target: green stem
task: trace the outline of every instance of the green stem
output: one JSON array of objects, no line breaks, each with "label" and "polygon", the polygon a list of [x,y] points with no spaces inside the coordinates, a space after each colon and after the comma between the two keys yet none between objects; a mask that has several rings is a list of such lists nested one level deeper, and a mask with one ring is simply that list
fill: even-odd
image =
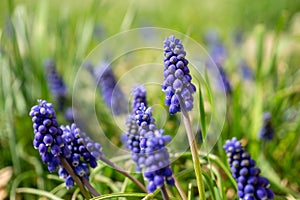
[{"label": "green stem", "polygon": [[169,200],[170,199],[165,186],[164,184],[161,188],[161,192],[164,200]]},{"label": "green stem", "polygon": [[119,166],[115,164],[103,156],[100,159],[105,163],[110,166],[112,167],[120,173],[127,177],[131,180],[139,187],[145,192],[147,193],[147,191],[144,185],[134,177],[127,172]]},{"label": "green stem", "polygon": [[77,185],[80,189],[83,195],[86,199],[90,199],[91,197],[91,196],[86,190],[82,182],[79,177],[75,174],[73,170],[65,158],[61,156],[59,156],[60,161],[63,168],[65,168],[68,173],[69,173],[76,183]]},{"label": "green stem", "polygon": [[182,199],[183,200],[187,200],[187,198],[185,194],[178,181],[175,176],[173,176],[175,183],[175,185]]},{"label": "green stem", "polygon": [[[197,184],[200,197],[200,200],[204,200],[205,198],[204,182],[203,181],[201,168],[200,161],[197,148],[197,144],[194,136],[192,130],[190,119],[188,114],[186,110],[182,109],[183,119],[183,120],[187,133],[189,144],[192,155],[193,163],[196,176]],[[181,105],[183,105],[182,103],[181,101]],[[183,106],[180,107],[183,108]]]}]

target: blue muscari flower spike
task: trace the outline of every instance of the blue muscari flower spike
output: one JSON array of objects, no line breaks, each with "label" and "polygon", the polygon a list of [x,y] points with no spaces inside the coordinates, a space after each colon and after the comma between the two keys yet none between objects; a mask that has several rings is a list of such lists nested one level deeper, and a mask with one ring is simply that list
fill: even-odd
[{"label": "blue muscari flower spike", "polygon": [[132,155],[132,159],[136,164],[136,169],[137,171],[141,171],[141,167],[138,162],[139,160],[144,158],[144,152],[140,147],[140,136],[138,131],[138,127],[137,123],[135,119],[135,114],[143,102],[143,105],[147,105],[146,92],[145,88],[141,85],[137,85],[133,88],[132,93],[133,98],[132,103],[132,114],[128,115],[126,122],[127,131],[123,134],[123,141],[125,144],[126,148],[130,150]]},{"label": "blue muscari flower spike", "polygon": [[155,121],[152,116],[152,112],[151,107],[146,108],[143,102],[140,107],[137,111],[135,117],[139,126],[140,142],[140,150],[144,152],[144,156],[140,158],[138,162],[140,166],[144,167],[144,175],[148,180],[148,186],[147,188],[149,193],[154,192],[158,187],[162,187],[165,183],[165,182],[169,185],[174,185],[174,181],[172,169],[170,167],[169,154],[165,144],[171,140],[171,137],[167,135],[165,137],[163,134],[163,130],[159,130],[156,126]]},{"label": "blue muscari flower spike", "polygon": [[117,81],[112,69],[111,68],[107,62],[102,62],[98,67],[94,67],[90,64],[86,65],[87,70],[91,73],[95,80],[96,81],[98,81],[97,84],[100,87],[102,95],[106,105],[117,115],[125,114],[127,111],[126,107],[127,103],[125,96],[121,89],[117,84]]},{"label": "blue muscari flower spike", "polygon": [[61,110],[63,110],[64,106],[67,96],[68,91],[66,86],[62,78],[58,72],[57,72],[55,63],[54,62],[52,59],[47,59],[46,61],[45,59],[44,65],[46,69],[46,75],[48,86],[52,94],[58,103],[60,111]]},{"label": "blue muscari flower spike", "polygon": [[185,59],[186,53],[182,44],[182,41],[178,39],[173,36],[171,36],[165,40],[164,45],[164,80],[162,85],[162,89],[165,93],[166,97],[165,98],[165,105],[169,106],[169,110],[170,114],[174,114],[181,111],[180,101],[184,102],[183,103],[184,109],[188,111],[192,110],[193,106],[193,101],[194,99],[192,95],[196,92],[196,88],[191,82],[192,78],[188,66],[188,61],[189,60]]},{"label": "blue muscari flower spike", "polygon": [[232,175],[237,182],[238,190],[238,195],[240,199],[245,200],[270,200],[274,199],[274,195],[273,191],[269,188],[270,184],[267,178],[260,176],[260,169],[255,166],[255,162],[242,146],[240,141],[238,141],[235,137],[230,140],[227,140],[223,147],[227,153],[228,161],[230,165]]},{"label": "blue muscari flower spike", "polygon": [[[94,168],[97,166],[97,160],[99,160],[102,155],[102,148],[100,144],[93,141],[77,128],[76,124],[73,123],[71,126],[60,126],[63,131],[63,135],[62,136],[66,143],[66,145],[71,153],[70,157],[66,159],[74,171],[77,176],[82,177],[89,178],[90,171],[89,167]],[[74,185],[74,180],[63,167],[60,167],[59,172],[59,176],[65,180],[66,185],[67,189],[71,189]]]},{"label": "blue muscari flower spike", "polygon": [[143,104],[147,107],[146,91],[144,87],[145,86],[139,85],[137,85],[133,88],[132,93],[133,98],[132,103],[132,112],[135,113],[141,105],[141,103],[145,103]]},{"label": "blue muscari flower spike", "polygon": [[274,130],[273,126],[271,122],[271,113],[267,112],[266,111],[263,115],[263,124],[260,131],[258,136],[259,138],[260,139],[268,141],[268,140],[272,140],[274,136],[275,131]]},{"label": "blue muscari flower spike", "polygon": [[44,100],[38,100],[38,105],[33,106],[29,114],[32,118],[34,133],[34,139],[33,143],[35,149],[38,149],[43,162],[48,165],[48,169],[51,173],[55,171],[60,164],[59,156],[62,156],[66,158],[70,158],[71,154],[67,147],[66,148],[65,142],[62,136],[63,132],[59,127],[56,118],[56,114],[53,108],[53,105]]}]

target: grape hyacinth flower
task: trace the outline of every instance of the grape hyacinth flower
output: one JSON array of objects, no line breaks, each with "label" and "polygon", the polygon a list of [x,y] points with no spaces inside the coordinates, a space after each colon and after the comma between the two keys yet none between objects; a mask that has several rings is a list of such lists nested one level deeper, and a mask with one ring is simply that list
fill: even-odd
[{"label": "grape hyacinth flower", "polygon": [[44,63],[44,65],[46,69],[46,75],[48,86],[52,95],[53,95],[56,101],[58,102],[59,110],[63,110],[64,108],[65,102],[67,98],[67,95],[68,91],[66,86],[62,78],[59,74],[56,69],[56,66],[53,60],[51,59],[47,59]]},{"label": "grape hyacinth flower", "polygon": [[240,141],[238,141],[235,137],[230,140],[227,140],[223,148],[224,148],[227,154],[229,165],[230,163],[231,172],[234,179],[236,180],[238,188],[238,196],[243,200],[271,200],[275,197],[273,191],[269,188],[270,184],[267,178],[260,176],[260,169],[255,166],[255,162],[242,146]]},{"label": "grape hyacinth flower", "polygon": [[102,62],[98,67],[94,67],[90,64],[87,64],[86,67],[90,72],[96,81],[98,81],[96,85],[100,87],[102,96],[104,101],[108,108],[110,108],[114,114],[118,115],[125,114],[127,111],[126,107],[127,103],[125,96],[121,89],[117,84],[117,81],[112,69],[111,68],[107,62]]},{"label": "grape hyacinth flower", "polygon": [[274,131],[275,133],[273,126],[271,122],[271,113],[267,112],[263,114],[263,124],[258,136],[260,140],[261,139],[265,140],[267,141],[272,140],[274,136]]},{"label": "grape hyacinth flower", "polygon": [[137,85],[133,88],[132,93],[133,98],[132,103],[132,113],[135,113],[141,105],[141,103],[145,103],[143,104],[147,107],[146,91],[144,87],[145,86],[139,85]]},{"label": "grape hyacinth flower", "polygon": [[[65,140],[66,146],[71,153],[71,156],[67,160],[70,165],[77,176],[84,177],[88,180],[90,172],[90,167],[94,169],[97,165],[97,161],[102,154],[102,148],[100,144],[94,142],[82,132],[77,127],[74,123],[70,126],[61,126],[63,133],[62,137]],[[71,189],[74,185],[74,181],[72,177],[68,173],[64,167],[60,167],[59,172],[59,176],[65,180],[66,185],[67,189]]]},{"label": "grape hyacinth flower", "polygon": [[140,158],[141,159],[144,158],[144,151],[141,151],[140,144],[140,136],[138,131],[138,127],[137,123],[135,119],[135,114],[138,109],[141,105],[143,103],[146,107],[147,105],[146,92],[145,88],[141,85],[137,85],[133,88],[132,93],[133,98],[132,103],[132,114],[128,115],[126,122],[127,131],[123,134],[125,138],[124,142],[126,147],[126,148],[130,150],[132,155],[132,159],[136,164],[136,169],[137,171],[141,171],[141,167],[138,162]]},{"label": "grape hyacinth flower", "polygon": [[138,130],[138,126],[136,122],[135,117],[134,115],[130,115],[127,117],[126,124],[127,129],[125,134],[126,136],[126,148],[131,151],[131,156],[132,160],[136,163],[136,171],[140,172],[142,167],[139,164],[139,160],[144,158],[144,151],[141,151],[140,144],[140,136]]},{"label": "grape hyacinth flower", "polygon": [[34,139],[33,143],[35,149],[38,149],[42,159],[42,161],[48,165],[48,169],[51,173],[55,171],[60,164],[59,156],[62,156],[66,158],[70,158],[71,154],[69,150],[65,145],[65,142],[62,136],[63,132],[59,127],[56,118],[56,114],[53,108],[52,104],[44,100],[38,100],[38,105],[33,106],[29,114],[32,118],[34,133]]},{"label": "grape hyacinth flower", "polygon": [[170,167],[169,154],[165,144],[171,140],[171,137],[167,135],[163,135],[163,130],[159,130],[156,126],[154,118],[152,116],[152,111],[151,107],[148,108],[142,103],[140,107],[137,111],[135,116],[137,124],[139,125],[140,143],[140,147],[141,151],[144,151],[144,157],[139,158],[139,165],[145,168],[144,172],[144,176],[148,179],[148,186],[147,188],[149,193],[153,192],[159,187],[164,187],[165,182],[169,185],[174,186],[174,181],[172,169]]},{"label": "grape hyacinth flower", "polygon": [[166,97],[165,98],[165,105],[169,106],[169,110],[170,114],[174,114],[181,111],[181,107],[180,102],[182,101],[185,110],[190,111],[193,107],[193,102],[194,98],[193,98],[192,94],[196,92],[196,88],[191,82],[192,78],[190,74],[190,71],[188,67],[188,61],[189,60],[185,59],[186,53],[183,46],[181,41],[173,36],[171,36],[165,40],[164,45],[164,80],[162,84],[162,89],[165,93]]}]

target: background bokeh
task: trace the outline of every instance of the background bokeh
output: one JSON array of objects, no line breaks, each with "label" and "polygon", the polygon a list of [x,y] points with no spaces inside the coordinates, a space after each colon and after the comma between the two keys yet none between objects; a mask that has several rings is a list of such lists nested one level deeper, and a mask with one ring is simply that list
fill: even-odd
[{"label": "background bokeh", "polygon": [[[77,74],[83,66],[83,62],[100,43],[121,32],[144,27],[155,27],[171,29],[188,36],[203,47],[201,54],[208,54],[213,58],[208,41],[209,36],[216,36],[226,52],[222,65],[232,89],[226,98],[226,117],[221,136],[210,153],[226,165],[226,155],[222,148],[224,141],[234,136],[240,139],[262,170],[262,174],[270,180],[277,199],[300,199],[300,118],[299,114],[300,102],[300,4],[297,0],[275,1],[261,0],[247,1],[227,0],[206,1],[192,0],[185,1],[157,0],[149,1],[143,0],[89,1],[62,1],[6,0],[0,2],[0,175],[0,198],[31,199],[36,196],[22,192],[21,188],[35,188],[52,193],[59,197],[69,199],[74,195],[74,191],[67,191],[56,174],[50,175],[32,144],[33,136],[32,122],[28,114],[32,106],[36,104],[36,100],[41,98],[58,105],[48,88],[43,63],[48,57],[55,61],[57,68],[68,88],[68,105],[83,99],[86,103],[95,101],[95,104],[75,115],[84,121],[82,127],[94,140],[100,141],[96,123],[100,123],[103,131],[113,144],[122,148],[121,136],[123,127],[116,126],[115,119],[106,107],[96,86],[87,72],[84,84],[89,89],[73,96],[73,92]],[[166,113],[163,100],[163,94],[156,88],[147,87],[150,91],[148,98],[152,105],[161,105],[154,115],[166,133],[174,136],[179,128],[180,115],[171,116]],[[118,175],[113,169],[101,164],[93,175],[92,180],[98,190],[104,193],[120,192],[123,187],[124,178]],[[148,62],[156,62],[163,59],[163,54],[158,57],[154,52],[148,54],[141,52],[121,57],[112,63],[115,75],[119,78],[134,66]],[[188,155],[179,158],[175,156],[174,171],[182,185],[187,191],[189,182],[193,178],[190,169],[192,164]],[[271,141],[262,140],[257,137],[263,125],[263,114],[270,111],[275,134]],[[226,199],[237,199],[232,185],[222,170],[216,167],[221,172],[217,184]],[[211,108],[208,89],[202,84],[207,119],[209,119]],[[134,171],[129,158],[125,156],[116,158],[126,169]],[[94,123],[89,123],[89,112],[96,112],[98,121]],[[57,112],[58,119],[62,124],[67,123],[63,112]],[[139,191],[131,182],[123,192]],[[99,56],[99,62],[110,56],[108,51]],[[114,44],[109,51],[116,51],[123,44]],[[192,122],[196,131],[200,122]],[[124,87],[126,95],[130,93],[130,88]],[[147,38],[156,37],[150,34],[144,33]],[[121,121],[126,117],[116,119]]]}]

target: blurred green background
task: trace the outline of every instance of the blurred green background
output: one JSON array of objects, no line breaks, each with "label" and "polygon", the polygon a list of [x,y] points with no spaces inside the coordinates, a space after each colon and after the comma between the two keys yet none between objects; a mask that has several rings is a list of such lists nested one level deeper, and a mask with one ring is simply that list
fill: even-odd
[{"label": "blurred green background", "polygon": [[[122,31],[149,26],[173,29],[189,36],[206,48],[205,36],[209,30],[216,30],[228,52],[224,67],[233,89],[227,100],[227,116],[222,135],[212,153],[216,155],[225,163],[226,159],[222,147],[225,140],[235,136],[243,141],[265,175],[271,182],[278,199],[299,199],[300,175],[300,118],[299,114],[300,102],[300,2],[296,0],[277,1],[261,0],[247,1],[243,0],[209,1],[190,0],[186,1],[156,0],[151,1],[141,0],[123,1],[119,0],[111,1],[106,0],[84,1],[75,0],[59,1],[9,1],[2,0],[0,5],[0,176],[3,183],[0,184],[0,197],[26,199],[32,199],[32,195],[27,196],[16,189],[20,187],[33,188],[49,191],[63,198],[70,198],[70,194],[63,187],[57,177],[50,176],[32,145],[33,133],[31,121],[28,113],[38,98],[53,100],[45,79],[43,64],[44,59],[51,58],[55,60],[57,67],[70,91],[73,87],[75,76],[83,60],[98,43]],[[272,115],[272,122],[276,135],[270,143],[257,140],[257,134],[262,124],[262,116],[268,110]],[[98,189],[105,193],[117,192],[122,181],[112,170],[106,168],[100,173],[108,179],[100,180],[108,185],[98,184]],[[254,75],[253,80],[246,80],[239,75],[240,70],[237,63],[238,59],[245,59]],[[121,145],[119,137],[121,130],[110,125],[110,118],[102,117],[107,119],[107,131],[112,133],[112,140]],[[228,199],[235,199],[235,195],[230,194],[232,185],[224,178],[225,185],[222,189]],[[242,38],[241,44],[236,45],[234,35],[241,32]],[[165,128],[170,132],[176,127],[176,123]],[[64,121],[63,114],[58,112],[59,120]],[[176,121],[175,117],[171,117],[170,121]],[[104,106],[101,101],[97,107]]]}]

